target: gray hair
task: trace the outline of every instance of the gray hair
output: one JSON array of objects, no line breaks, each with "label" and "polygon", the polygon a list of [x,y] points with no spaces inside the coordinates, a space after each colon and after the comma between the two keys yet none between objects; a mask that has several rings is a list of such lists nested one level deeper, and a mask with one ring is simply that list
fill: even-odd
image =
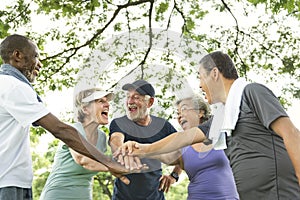
[{"label": "gray hair", "polygon": [[177,106],[184,100],[191,100],[193,104],[193,108],[200,111],[200,110],[204,111],[204,115],[203,115],[201,123],[202,123],[208,120],[211,116],[211,110],[209,104],[205,102],[203,98],[198,94],[194,94],[193,96],[181,99],[176,102],[176,106]]}]

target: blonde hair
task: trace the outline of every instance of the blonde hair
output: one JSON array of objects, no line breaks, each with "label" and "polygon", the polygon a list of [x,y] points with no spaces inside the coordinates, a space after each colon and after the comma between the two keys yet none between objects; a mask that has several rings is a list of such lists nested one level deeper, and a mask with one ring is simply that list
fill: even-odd
[{"label": "blonde hair", "polygon": [[78,121],[82,123],[83,122],[84,122],[85,115],[83,111],[83,108],[89,105],[92,102],[82,102],[83,99],[91,95],[95,92],[98,91],[102,91],[101,89],[97,88],[91,88],[93,89],[89,89],[81,91],[75,96],[74,102],[76,111],[75,110],[76,116]]}]

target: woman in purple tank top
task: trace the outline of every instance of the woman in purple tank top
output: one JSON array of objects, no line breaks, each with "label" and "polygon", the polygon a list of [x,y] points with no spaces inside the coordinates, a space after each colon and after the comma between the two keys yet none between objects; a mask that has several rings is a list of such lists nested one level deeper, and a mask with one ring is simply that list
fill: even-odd
[{"label": "woman in purple tank top", "polygon": [[[214,150],[211,145],[206,145],[202,143],[198,143],[185,147],[178,151],[166,154],[154,156],[152,157],[160,160],[165,163],[171,165],[179,165],[182,169],[186,171],[190,181],[188,188],[188,200],[204,199],[205,200],[230,200],[239,199],[239,198],[229,161],[223,150]],[[210,110],[208,104],[199,96],[195,95],[195,96],[178,101],[176,104],[178,112],[178,122],[184,130],[196,127],[206,121],[210,118]]]}]

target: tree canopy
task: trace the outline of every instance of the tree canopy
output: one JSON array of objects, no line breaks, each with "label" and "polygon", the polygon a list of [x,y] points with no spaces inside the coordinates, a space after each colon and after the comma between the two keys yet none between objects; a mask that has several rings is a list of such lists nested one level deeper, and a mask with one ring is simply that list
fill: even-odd
[{"label": "tree canopy", "polygon": [[[299,98],[300,94],[299,87],[299,31],[300,7],[299,2],[293,0],[283,1],[250,0],[246,1],[203,1],[185,0],[181,1],[171,0],[141,0],[131,1],[121,0],[101,1],[91,0],[87,1],[75,0],[54,1],[44,0],[18,0],[4,3],[0,11],[0,39],[14,32],[21,32],[36,41],[41,51],[41,56],[44,67],[38,80],[40,93],[46,88],[53,90],[60,90],[64,87],[74,86],[76,79],[76,75],[82,68],[83,64],[87,62],[91,52],[96,49],[109,50],[114,65],[113,69],[118,70],[131,67],[124,75],[132,73],[137,67],[141,69],[139,76],[147,79],[147,74],[142,70],[151,64],[150,52],[156,46],[150,42],[155,36],[151,30],[157,28],[164,31],[173,31],[200,44],[202,49],[207,52],[221,50],[229,54],[233,59],[241,75],[251,78],[251,73],[264,75],[265,81],[276,82],[280,76],[287,82],[279,83],[281,90],[280,95],[283,99],[292,97]],[[120,47],[117,37],[110,47],[101,46],[113,36],[124,33],[138,32],[150,38],[146,47],[135,55],[139,48],[135,46],[130,46],[133,38],[128,37]],[[170,52],[160,52],[161,54],[166,53],[159,59],[166,61],[166,65],[178,69],[180,73],[194,64],[189,63],[184,66],[176,66],[176,60],[170,58]],[[121,55],[112,55],[121,48],[129,48]],[[170,71],[169,76],[162,73],[161,78],[168,84],[168,77],[173,75]],[[163,45],[168,46],[172,42],[167,42]],[[189,73],[195,73],[191,69]]]}]

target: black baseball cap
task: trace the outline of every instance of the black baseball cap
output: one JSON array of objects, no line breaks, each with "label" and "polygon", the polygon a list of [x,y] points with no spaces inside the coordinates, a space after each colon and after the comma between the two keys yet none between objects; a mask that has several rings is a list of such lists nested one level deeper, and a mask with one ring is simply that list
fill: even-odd
[{"label": "black baseball cap", "polygon": [[156,96],[155,95],[155,91],[152,85],[148,82],[144,80],[138,80],[132,83],[128,83],[123,86],[122,89],[125,90],[135,89],[139,94],[144,95],[148,95],[152,97]]}]

